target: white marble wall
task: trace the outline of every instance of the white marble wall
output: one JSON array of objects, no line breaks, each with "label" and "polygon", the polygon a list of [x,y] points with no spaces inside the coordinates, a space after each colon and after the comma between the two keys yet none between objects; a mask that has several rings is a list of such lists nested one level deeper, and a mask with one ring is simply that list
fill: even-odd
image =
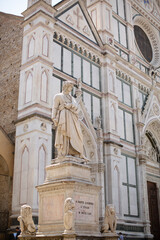
[{"label": "white marble wall", "polygon": [[[49,15],[40,14],[35,18],[31,17],[35,12],[34,6],[25,12],[25,19],[30,16],[30,20],[25,22],[24,25],[22,57],[22,64],[20,78],[18,108],[18,122],[16,126],[15,158],[14,163],[14,177],[12,207],[13,215],[18,213],[21,205],[27,203],[33,208],[33,213],[37,215],[38,203],[38,196],[36,186],[43,183],[45,176],[45,166],[49,165],[51,161],[52,137],[52,122],[50,121],[52,101],[53,101],[54,84],[54,80],[52,76],[53,62],[53,45],[52,43],[54,23],[53,19],[49,18],[51,14],[52,8],[49,9],[47,5],[42,7],[42,11]],[[29,1],[29,7],[33,2]]]},{"label": "white marble wall", "polygon": [[16,139],[16,144],[15,159],[14,170],[13,191],[13,195],[12,206],[13,212],[17,212],[22,204],[29,204],[35,211],[38,207],[37,191],[35,187],[43,182],[45,177],[45,167],[51,163],[51,155],[52,133],[51,131],[52,127],[51,122],[47,120],[43,120],[38,117],[34,117],[26,120],[22,123],[17,124]]}]

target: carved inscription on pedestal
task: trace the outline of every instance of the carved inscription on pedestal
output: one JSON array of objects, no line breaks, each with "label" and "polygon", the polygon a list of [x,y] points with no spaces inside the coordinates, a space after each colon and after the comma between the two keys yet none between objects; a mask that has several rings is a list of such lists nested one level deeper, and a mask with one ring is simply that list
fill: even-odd
[{"label": "carved inscription on pedestal", "polygon": [[75,198],[75,213],[76,217],[75,215],[77,221],[90,222],[94,222],[95,220],[95,201],[93,197],[86,196],[82,196],[78,195]]}]

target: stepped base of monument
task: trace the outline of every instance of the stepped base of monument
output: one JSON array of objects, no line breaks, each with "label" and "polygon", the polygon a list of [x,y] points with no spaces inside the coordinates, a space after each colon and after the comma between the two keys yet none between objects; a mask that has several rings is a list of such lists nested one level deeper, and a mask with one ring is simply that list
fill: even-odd
[{"label": "stepped base of monument", "polygon": [[99,236],[95,236],[91,234],[83,236],[85,235],[70,234],[54,235],[46,235],[42,234],[30,235],[19,236],[19,239],[24,240],[116,240],[118,239],[118,235],[114,233],[107,233],[105,234],[100,234]]},{"label": "stepped base of monument", "polygon": [[[20,239],[29,240],[35,239],[48,240],[101,240],[118,240],[118,235],[111,233],[100,233],[99,216],[99,198],[101,187],[97,185],[91,181],[91,167],[84,163],[78,158],[70,156],[67,156],[61,159],[56,159],[52,160],[52,164],[46,167],[46,178],[45,183],[37,187],[39,195],[39,214],[38,231],[36,236],[24,237],[20,237]],[[65,203],[66,199],[71,199],[74,203],[74,211],[70,207],[65,208]],[[68,223],[72,222],[72,228],[68,227]],[[67,216],[66,220],[63,216]]]},{"label": "stepped base of monument", "polygon": [[39,195],[39,218],[38,229],[39,233],[46,235],[58,235],[64,233],[64,203],[67,198],[72,198],[75,204],[74,217],[74,230],[78,235],[81,234],[86,235],[91,234],[97,237],[100,232],[99,225],[99,195],[101,187],[96,185],[91,182],[91,167],[84,164],[78,162],[77,158],[70,156],[66,156],[61,162],[52,164],[46,167],[46,179],[44,184],[37,187]]}]

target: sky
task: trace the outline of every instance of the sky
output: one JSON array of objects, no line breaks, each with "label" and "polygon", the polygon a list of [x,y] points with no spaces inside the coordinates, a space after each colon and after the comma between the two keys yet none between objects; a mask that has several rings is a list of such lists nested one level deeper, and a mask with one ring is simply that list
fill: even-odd
[{"label": "sky", "polygon": [[[28,0],[0,0],[0,12],[3,12],[12,14],[22,16],[21,14],[25,9],[26,11],[27,5]],[[59,2],[61,1],[59,0],[52,0],[52,5],[54,5]]]}]

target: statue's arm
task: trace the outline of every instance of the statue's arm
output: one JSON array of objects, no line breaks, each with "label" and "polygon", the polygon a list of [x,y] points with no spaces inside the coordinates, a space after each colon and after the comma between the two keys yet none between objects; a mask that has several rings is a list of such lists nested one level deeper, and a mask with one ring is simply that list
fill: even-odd
[{"label": "statue's arm", "polygon": [[58,115],[59,105],[60,103],[59,96],[55,96],[53,100],[52,113],[51,118],[54,123],[55,126],[57,126],[58,122]]}]

